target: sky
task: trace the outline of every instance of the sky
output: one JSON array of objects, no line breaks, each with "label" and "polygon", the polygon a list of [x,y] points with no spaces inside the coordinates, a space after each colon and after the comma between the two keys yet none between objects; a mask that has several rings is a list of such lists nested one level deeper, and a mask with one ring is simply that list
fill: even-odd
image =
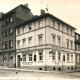
[{"label": "sky", "polygon": [[21,4],[25,5],[23,4],[28,4],[29,7],[34,15],[40,15],[40,10],[43,9],[45,10],[45,7],[46,9],[48,4],[48,13],[52,14],[53,15],[67,23],[71,25],[77,29],[76,32],[80,33],[80,0],[0,0],[0,12],[6,13],[7,12],[19,5]]}]

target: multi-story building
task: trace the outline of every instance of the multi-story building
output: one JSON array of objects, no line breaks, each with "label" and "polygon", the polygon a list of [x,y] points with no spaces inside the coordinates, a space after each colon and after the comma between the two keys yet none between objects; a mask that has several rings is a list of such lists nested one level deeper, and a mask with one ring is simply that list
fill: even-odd
[{"label": "multi-story building", "polygon": [[76,33],[75,34],[75,47],[76,59],[75,58],[76,65],[76,69],[80,69],[80,34]]},{"label": "multi-story building", "polygon": [[26,21],[20,25],[16,27],[16,67],[20,67],[29,69],[46,70],[66,70],[73,69],[71,70],[75,69],[75,43],[74,45],[75,37],[75,28],[61,20],[54,16],[48,13],[42,13],[42,15],[34,17],[31,19],[27,21]]},{"label": "multi-story building", "polygon": [[27,3],[24,7],[24,5],[20,5],[15,8],[11,10],[5,14],[0,18],[0,66],[15,67],[16,65],[16,45],[15,47],[16,43],[16,35],[15,26],[16,26],[24,22],[24,21],[29,19],[33,17],[33,13],[32,15],[30,8],[29,10]]}]

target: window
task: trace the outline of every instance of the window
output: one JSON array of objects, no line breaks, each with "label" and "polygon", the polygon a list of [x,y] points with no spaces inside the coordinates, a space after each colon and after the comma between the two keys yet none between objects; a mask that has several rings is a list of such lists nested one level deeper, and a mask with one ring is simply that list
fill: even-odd
[{"label": "window", "polygon": [[70,29],[70,35],[72,35],[72,29]]},{"label": "window", "polygon": [[71,61],[73,61],[73,54],[71,54]]},{"label": "window", "polygon": [[25,33],[25,27],[22,27],[22,32]]},{"label": "window", "polygon": [[11,39],[9,42],[9,48],[12,48],[13,46],[13,41]]},{"label": "window", "polygon": [[6,34],[7,37],[8,35],[8,30],[5,30]]},{"label": "window", "polygon": [[79,45],[77,43],[76,45],[76,49],[78,52],[79,48]]},{"label": "window", "polygon": [[9,61],[12,60],[13,60],[13,56],[10,52],[9,57]]},{"label": "window", "polygon": [[8,42],[6,40],[5,45],[5,49],[8,49]]},{"label": "window", "polygon": [[42,21],[41,20],[37,23],[39,24],[39,28],[42,27]]},{"label": "window", "polygon": [[26,54],[24,54],[23,57],[23,61],[26,61]]},{"label": "window", "polygon": [[20,48],[20,40],[17,40],[17,47]]},{"label": "window", "polygon": [[29,61],[32,61],[32,54],[29,54]]},{"label": "window", "polygon": [[55,36],[57,35],[53,34],[52,33],[53,43],[55,46]]},{"label": "window", "polygon": [[9,19],[10,22],[14,22],[13,21],[12,15]]},{"label": "window", "polygon": [[52,60],[55,60],[55,52],[53,52],[52,55]]},{"label": "window", "polygon": [[31,24],[28,25],[29,31],[33,29],[32,28]]},{"label": "window", "polygon": [[29,37],[28,39],[29,43],[29,47],[33,46],[32,45],[32,37]]},{"label": "window", "polygon": [[79,63],[79,55],[77,55],[77,63]]},{"label": "window", "polygon": [[13,27],[9,28],[9,34],[12,34],[13,32],[13,28],[11,28]]},{"label": "window", "polygon": [[61,52],[58,52],[58,60],[62,59],[61,58]]},{"label": "window", "polygon": [[60,46],[60,41],[61,43],[60,37],[58,37],[58,46]]},{"label": "window", "polygon": [[43,60],[43,53],[41,51],[39,54],[39,60]]},{"label": "window", "polygon": [[63,61],[65,61],[65,55],[63,55]]},{"label": "window", "polygon": [[42,45],[42,36],[39,36],[39,45]]},{"label": "window", "polygon": [[55,21],[52,20],[52,27],[55,27]]},{"label": "window", "polygon": [[4,19],[3,23],[3,27],[6,23],[6,22]]},{"label": "window", "polygon": [[71,49],[73,49],[73,41],[71,41]]},{"label": "window", "polygon": [[69,61],[69,54],[67,54],[67,61]]},{"label": "window", "polygon": [[2,45],[2,49],[5,49],[5,42],[3,42]]},{"label": "window", "polygon": [[69,48],[69,40],[67,38],[66,42],[67,40],[67,48]]},{"label": "window", "polygon": [[23,39],[22,40],[23,44],[23,48],[27,47],[26,46],[26,38],[25,38]]},{"label": "window", "polygon": [[67,32],[69,35],[69,28],[67,26]]},{"label": "window", "polygon": [[3,61],[6,61],[7,59],[7,55],[5,53],[3,56]]},{"label": "window", "polygon": [[5,30],[3,30],[2,35],[4,38],[6,34],[5,31]]},{"label": "window", "polygon": [[79,35],[76,35],[76,39],[79,40]]},{"label": "window", "polygon": [[20,35],[20,29],[17,29],[17,35]]},{"label": "window", "polygon": [[60,23],[56,23],[58,24],[58,30],[60,30]]}]

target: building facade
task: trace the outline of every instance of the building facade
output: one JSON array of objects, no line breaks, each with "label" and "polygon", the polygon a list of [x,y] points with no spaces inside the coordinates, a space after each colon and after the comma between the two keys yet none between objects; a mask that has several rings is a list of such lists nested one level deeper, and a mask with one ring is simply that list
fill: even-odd
[{"label": "building facade", "polygon": [[1,29],[0,34],[0,59],[1,63],[0,61],[0,66],[11,67],[15,67],[16,65],[16,45],[15,47],[16,43],[16,35],[15,26],[19,25],[20,24],[26,20],[27,20],[33,17],[33,14],[32,14],[30,9],[27,7],[23,5],[20,5],[18,6],[5,14],[0,18],[0,31]]},{"label": "building facade", "polygon": [[75,60],[76,64],[76,69],[80,69],[80,34],[79,33],[75,33],[75,48],[76,58]]},{"label": "building facade", "polygon": [[27,68],[27,69],[48,70],[71,70],[75,69],[75,42],[74,44],[75,40],[75,28],[59,19],[48,13],[45,13],[41,15],[33,18],[16,27],[16,67]]}]

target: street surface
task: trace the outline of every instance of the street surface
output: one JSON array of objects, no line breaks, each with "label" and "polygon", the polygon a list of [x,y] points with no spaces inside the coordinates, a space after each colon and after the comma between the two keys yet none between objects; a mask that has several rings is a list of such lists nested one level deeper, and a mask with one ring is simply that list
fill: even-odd
[{"label": "street surface", "polygon": [[33,72],[29,71],[31,72],[27,71],[26,72],[24,71],[20,71],[10,70],[6,70],[0,69],[0,80],[80,80],[80,72],[67,73],[62,71],[57,72],[59,71],[49,72],[35,72],[31,71]]}]

